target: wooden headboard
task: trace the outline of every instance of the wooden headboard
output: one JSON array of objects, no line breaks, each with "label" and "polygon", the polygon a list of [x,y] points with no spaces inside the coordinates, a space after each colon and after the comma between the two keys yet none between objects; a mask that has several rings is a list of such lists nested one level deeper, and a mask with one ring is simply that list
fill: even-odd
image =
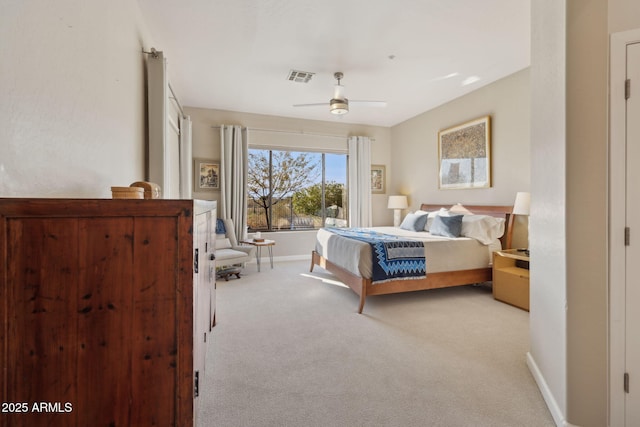
[{"label": "wooden headboard", "polygon": [[505,233],[500,239],[504,249],[510,249],[512,244],[514,217],[511,213],[512,213],[513,206],[476,205],[467,205],[435,204],[426,204],[422,203],[420,207],[421,210],[428,211],[436,211],[442,208],[448,209],[452,212],[481,215],[486,215],[505,219]]}]

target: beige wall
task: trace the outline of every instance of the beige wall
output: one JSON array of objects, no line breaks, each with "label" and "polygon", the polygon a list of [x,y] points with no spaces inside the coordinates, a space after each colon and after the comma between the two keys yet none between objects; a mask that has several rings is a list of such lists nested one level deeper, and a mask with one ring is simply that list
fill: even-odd
[{"label": "beige wall", "polygon": [[567,392],[566,308],[567,304],[566,267],[566,232],[565,228],[566,196],[566,68],[566,13],[564,1],[550,0],[537,0],[532,3],[532,47],[531,84],[532,95],[531,114],[531,188],[530,243],[532,258],[530,282],[530,348],[528,363],[540,387],[557,424],[563,426],[566,420]]},{"label": "beige wall", "polygon": [[640,28],[640,3],[636,0],[608,0],[608,30],[610,34],[612,33],[636,29]]},{"label": "beige wall", "polygon": [[81,2],[69,0],[51,1],[4,1],[0,18],[0,94],[0,197],[111,197],[110,186],[128,186],[131,182],[145,178],[145,99],[143,46],[148,49],[150,40],[135,1]]},{"label": "beige wall", "polygon": [[[391,177],[390,191],[408,195],[411,209],[417,209],[421,203],[451,203],[464,202],[470,204],[513,204],[517,191],[528,191],[530,184],[529,153],[529,136],[530,94],[529,69],[525,69],[462,97],[413,118],[393,127],[391,134],[393,143],[391,164],[394,172]],[[438,185],[438,131],[486,115],[491,115],[492,187],[487,189],[459,190],[439,190]]]},{"label": "beige wall", "polygon": [[[479,204],[512,205],[518,191],[530,191],[530,124],[530,70],[525,69],[434,109],[424,113],[393,127],[391,131],[392,144],[391,157],[392,173],[389,187],[392,193],[409,195],[410,209],[416,210],[421,203],[435,203],[452,204],[456,203]],[[487,189],[459,190],[442,190],[438,188],[438,131],[486,115],[491,115],[492,187]],[[513,247],[527,247],[526,218],[519,218],[513,243]]]},{"label": "beige wall", "polygon": [[607,0],[569,0],[567,4],[567,149],[567,196],[566,201],[567,267],[567,418],[570,423],[586,427],[607,425],[607,272],[606,268],[607,250],[607,221],[608,73],[608,50]]},{"label": "beige wall", "polygon": [[608,350],[607,327],[608,317],[607,250],[608,164],[608,92],[609,34],[640,27],[640,4],[634,0],[540,0],[533,3],[532,48],[532,200],[531,247],[535,257],[531,277],[531,341],[530,364],[536,369],[541,388],[559,425],[599,426],[608,425]]},{"label": "beige wall", "polygon": [[606,0],[568,0],[564,2],[541,0],[533,3],[532,47],[532,185],[531,248],[533,255],[531,278],[531,347],[529,362],[558,424],[592,427],[607,425],[607,276],[606,272],[607,244],[607,81],[608,48]]},{"label": "beige wall", "polygon": [[[301,133],[300,139],[306,148],[313,148],[315,137],[305,134],[336,135],[343,136],[345,139],[333,138],[328,139],[332,149],[340,149],[347,150],[347,136],[361,135],[373,138],[372,149],[372,164],[387,164],[387,177],[394,173],[389,162],[391,146],[389,128],[324,121],[305,120],[229,111],[185,107],[185,113],[192,118],[193,158],[220,159],[220,130],[216,127],[222,124],[229,125],[238,125],[250,128],[250,145],[252,130],[263,129],[283,131],[280,139],[276,133],[252,131],[258,138],[275,138],[272,143],[285,147],[298,147],[295,136],[287,132]],[[310,256],[315,240],[315,232],[295,231],[297,232],[277,232],[277,246],[273,255],[281,259],[296,258],[303,256]],[[387,224],[392,221],[392,215],[386,207],[387,195],[372,195],[373,225]],[[193,197],[206,199],[219,200],[220,192],[206,193],[194,192]],[[317,138],[318,142],[323,138]]]}]

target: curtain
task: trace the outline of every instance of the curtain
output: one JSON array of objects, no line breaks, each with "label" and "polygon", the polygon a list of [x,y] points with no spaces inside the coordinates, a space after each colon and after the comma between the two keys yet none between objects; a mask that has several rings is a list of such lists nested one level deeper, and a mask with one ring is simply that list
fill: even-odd
[{"label": "curtain", "polygon": [[192,159],[192,123],[189,116],[180,117],[180,198],[185,199],[191,199],[192,197],[193,180]]},{"label": "curtain", "polygon": [[372,223],[371,206],[371,140],[367,137],[355,136],[349,138],[348,142],[349,156],[348,164],[349,168],[348,176],[349,198],[349,215],[350,227],[370,227]]},{"label": "curtain", "polygon": [[231,219],[234,224],[236,235],[240,240],[246,238],[247,189],[248,144],[246,132],[239,126],[222,125],[220,130],[221,150],[221,205],[220,214],[222,219]]}]

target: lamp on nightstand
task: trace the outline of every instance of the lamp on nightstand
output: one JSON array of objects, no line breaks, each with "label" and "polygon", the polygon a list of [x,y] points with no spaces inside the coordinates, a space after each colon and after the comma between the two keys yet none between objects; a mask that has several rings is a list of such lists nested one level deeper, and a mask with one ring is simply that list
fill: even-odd
[{"label": "lamp on nightstand", "polygon": [[530,213],[530,193],[526,192],[517,192],[512,213],[515,215],[524,215],[528,216]]},{"label": "lamp on nightstand", "polygon": [[[530,192],[517,192],[516,197],[510,219],[510,223],[513,223],[513,217],[516,215],[530,216]],[[529,238],[528,233],[529,233],[528,224],[527,226],[527,242]],[[507,242],[510,244],[508,246],[510,247],[511,242]]]},{"label": "lamp on nightstand", "polygon": [[388,203],[388,209],[394,209],[394,227],[400,226],[401,220],[401,210],[407,208],[408,204],[407,197],[402,195],[395,195],[393,196],[389,196]]}]

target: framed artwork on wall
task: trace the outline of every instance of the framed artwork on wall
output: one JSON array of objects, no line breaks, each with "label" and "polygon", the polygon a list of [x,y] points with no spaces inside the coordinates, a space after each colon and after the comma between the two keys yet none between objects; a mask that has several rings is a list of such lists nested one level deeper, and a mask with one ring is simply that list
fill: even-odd
[{"label": "framed artwork on wall", "polygon": [[386,169],[385,165],[371,165],[371,189],[372,193],[377,194],[384,194],[386,191]]},{"label": "framed artwork on wall", "polygon": [[464,189],[487,188],[491,187],[491,141],[490,116],[485,116],[438,132],[439,162],[439,189]]},{"label": "framed artwork on wall", "polygon": [[213,191],[220,190],[220,165],[219,161],[199,158],[194,158],[194,192]]}]

